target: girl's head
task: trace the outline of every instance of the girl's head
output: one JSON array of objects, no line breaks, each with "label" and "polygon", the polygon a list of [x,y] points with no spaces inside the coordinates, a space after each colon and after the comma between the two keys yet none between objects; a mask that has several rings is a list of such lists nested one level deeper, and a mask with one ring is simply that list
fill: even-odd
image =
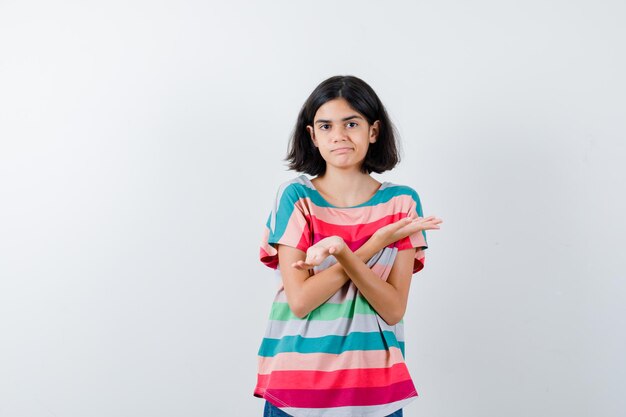
[{"label": "girl's head", "polygon": [[[372,88],[362,80],[353,76],[334,76],[324,81],[316,87],[301,108],[290,142],[287,158],[290,169],[315,176],[324,174],[326,170],[326,158],[337,158],[338,163],[351,157],[352,151],[356,156],[364,154],[360,168],[363,173],[375,172],[380,173],[391,169],[400,161],[393,126],[382,103]],[[352,150],[341,149],[344,143]]]}]

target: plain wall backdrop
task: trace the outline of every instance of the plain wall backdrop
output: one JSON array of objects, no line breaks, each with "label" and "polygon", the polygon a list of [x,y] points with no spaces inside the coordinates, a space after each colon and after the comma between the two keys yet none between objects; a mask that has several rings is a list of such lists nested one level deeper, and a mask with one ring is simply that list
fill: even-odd
[{"label": "plain wall backdrop", "polygon": [[525,417],[529,416],[616,417],[624,415],[626,327],[624,238],[626,133],[626,4],[621,1],[285,1],[245,2],[159,1],[0,1],[0,417],[261,416],[263,402],[252,396],[256,375],[256,358],[275,288],[273,272],[257,260],[262,231],[279,183],[299,174],[285,170],[286,143],[301,105],[317,84],[331,75],[350,74],[363,78],[379,94],[400,134],[404,158],[397,168],[375,178],[413,186],[421,196],[425,214],[443,218],[442,230],[429,232],[426,268],[414,276],[406,317],[407,361],[420,397],[405,409],[405,417]]}]

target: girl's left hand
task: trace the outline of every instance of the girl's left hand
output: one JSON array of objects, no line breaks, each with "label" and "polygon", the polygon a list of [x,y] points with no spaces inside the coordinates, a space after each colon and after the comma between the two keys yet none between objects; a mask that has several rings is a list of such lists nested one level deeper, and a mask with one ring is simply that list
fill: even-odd
[{"label": "girl's left hand", "polygon": [[338,253],[343,250],[346,245],[343,239],[337,236],[331,236],[321,240],[314,245],[308,248],[306,255],[306,259],[304,261],[300,260],[292,264],[292,267],[301,270],[308,270],[320,264],[329,256]]}]

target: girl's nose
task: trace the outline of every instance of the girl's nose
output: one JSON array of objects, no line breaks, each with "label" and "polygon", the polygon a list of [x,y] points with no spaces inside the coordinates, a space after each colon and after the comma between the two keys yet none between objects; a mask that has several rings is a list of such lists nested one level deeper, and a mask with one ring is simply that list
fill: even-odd
[{"label": "girl's nose", "polygon": [[342,141],[347,139],[347,134],[345,130],[346,129],[337,128],[333,133],[332,138],[333,142]]}]

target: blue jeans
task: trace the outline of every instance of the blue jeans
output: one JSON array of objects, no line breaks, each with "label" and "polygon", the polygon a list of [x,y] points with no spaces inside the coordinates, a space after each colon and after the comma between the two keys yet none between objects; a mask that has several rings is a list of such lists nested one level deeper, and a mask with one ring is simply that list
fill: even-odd
[{"label": "blue jeans", "polygon": [[[263,417],[292,417],[284,412],[277,407],[267,401],[266,400]],[[401,409],[391,414],[386,417],[403,417],[402,409]]]}]

